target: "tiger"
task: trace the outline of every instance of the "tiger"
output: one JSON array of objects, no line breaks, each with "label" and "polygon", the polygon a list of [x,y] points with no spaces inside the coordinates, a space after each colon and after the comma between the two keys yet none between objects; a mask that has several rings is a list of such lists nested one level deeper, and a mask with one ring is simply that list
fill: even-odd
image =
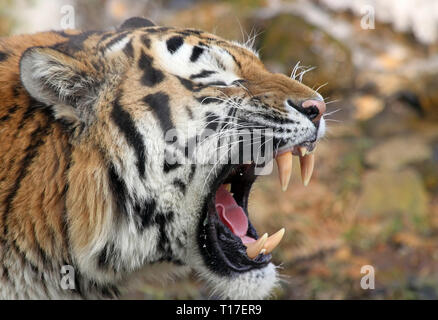
[{"label": "tiger", "polygon": [[[326,106],[321,95],[302,83],[299,78],[270,72],[261,61],[258,52],[249,45],[223,39],[216,35],[195,29],[159,26],[145,18],[133,17],[110,31],[81,31],[72,29],[11,36],[0,40],[0,299],[117,299],[139,274],[157,275],[167,269],[172,274],[193,272],[209,289],[212,296],[224,299],[263,299],[271,297],[280,282],[278,268],[272,261],[272,252],[284,235],[284,228],[271,236],[259,234],[251,222],[248,207],[249,195],[254,182],[273,163],[277,162],[281,187],[285,191],[289,182],[293,156],[299,156],[304,184],[308,183],[314,167],[314,149],[326,132],[324,116]],[[242,146],[254,146],[261,141],[257,148],[266,150],[263,164],[254,151],[243,160]],[[225,150],[222,162],[217,155],[219,149]],[[249,133],[244,140],[239,134],[244,131]]]}]

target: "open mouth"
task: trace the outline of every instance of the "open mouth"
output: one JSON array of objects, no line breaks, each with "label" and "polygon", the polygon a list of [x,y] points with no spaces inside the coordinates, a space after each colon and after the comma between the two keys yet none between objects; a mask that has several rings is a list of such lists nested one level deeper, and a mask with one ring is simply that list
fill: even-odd
[{"label": "open mouth", "polygon": [[[248,212],[248,201],[251,188],[257,177],[255,173],[256,163],[249,164],[227,165],[217,177],[212,187],[204,207],[205,216],[199,226],[198,243],[205,262],[210,268],[222,275],[228,275],[233,272],[241,273],[265,267],[271,260],[271,252],[278,246],[285,232],[284,227],[270,236],[266,233],[259,237],[257,232],[250,220]],[[304,185],[308,184],[313,171],[314,162],[313,145],[303,144],[299,146],[285,146],[277,150],[275,159],[277,163],[281,187],[284,192],[287,188],[292,170],[292,156],[296,155],[300,157],[301,172]]]}]

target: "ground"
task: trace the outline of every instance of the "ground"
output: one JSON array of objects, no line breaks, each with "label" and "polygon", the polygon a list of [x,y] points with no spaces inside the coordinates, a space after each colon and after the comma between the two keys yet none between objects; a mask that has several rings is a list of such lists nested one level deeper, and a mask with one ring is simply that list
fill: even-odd
[{"label": "ground", "polygon": [[[438,299],[438,88],[437,43],[423,43],[411,31],[396,32],[393,25],[376,20],[375,29],[362,30],[360,17],[347,10],[332,10],[318,1],[229,0],[225,1],[147,1],[142,4],[128,0],[73,1],[79,28],[100,29],[120,24],[126,18],[135,15],[149,17],[159,24],[200,28],[230,39],[245,40],[247,34],[256,35],[255,46],[269,69],[288,74],[299,60],[303,66],[317,66],[315,70],[305,75],[304,83],[319,90],[328,103],[328,134],[316,150],[316,166],[314,176],[307,188],[301,184],[296,161],[292,181],[287,192],[281,193],[276,172],[257,181],[250,199],[251,219],[258,229],[271,233],[282,227],[286,228],[285,238],[273,254],[274,261],[281,266],[282,284],[276,291],[275,299]],[[122,297],[154,299],[177,298],[199,299],[209,297],[206,288],[192,276],[169,285],[155,284],[142,284]],[[7,0],[0,8],[1,21],[0,34],[13,33],[13,26],[20,24],[19,14],[15,17],[3,14],[15,3]],[[375,271],[375,290],[361,289],[361,267],[371,265]],[[39,0],[35,1],[35,13],[43,15],[38,9]]]}]

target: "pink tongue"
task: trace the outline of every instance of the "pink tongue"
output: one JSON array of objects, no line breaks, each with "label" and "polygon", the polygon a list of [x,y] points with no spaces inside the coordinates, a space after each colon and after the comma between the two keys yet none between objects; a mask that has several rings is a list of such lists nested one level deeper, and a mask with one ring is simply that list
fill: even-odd
[{"label": "pink tongue", "polygon": [[246,215],[243,209],[236,202],[231,193],[227,191],[223,185],[216,191],[216,209],[220,218],[225,225],[236,235],[240,237],[244,243],[252,242],[252,238],[246,236],[248,228],[248,220]]}]

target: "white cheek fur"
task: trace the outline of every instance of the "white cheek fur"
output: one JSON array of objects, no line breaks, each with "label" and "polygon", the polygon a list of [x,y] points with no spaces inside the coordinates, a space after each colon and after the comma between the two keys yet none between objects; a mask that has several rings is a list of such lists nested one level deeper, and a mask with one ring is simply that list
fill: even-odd
[{"label": "white cheek fur", "polygon": [[326,122],[324,118],[325,117],[321,117],[319,126],[317,134],[317,138],[318,140],[325,136],[326,130]]}]

